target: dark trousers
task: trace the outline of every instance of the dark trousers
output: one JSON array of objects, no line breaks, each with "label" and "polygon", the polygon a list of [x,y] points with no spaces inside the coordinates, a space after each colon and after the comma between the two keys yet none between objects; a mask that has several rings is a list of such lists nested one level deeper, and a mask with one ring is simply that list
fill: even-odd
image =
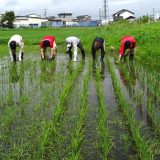
[{"label": "dark trousers", "polygon": [[[82,42],[78,43],[77,47],[81,50],[82,57],[83,61],[85,58],[85,52],[83,47],[81,43]],[[70,47],[68,52],[70,60],[72,60],[72,50],[71,52],[72,47]]]},{"label": "dark trousers", "polygon": [[85,52],[83,47],[80,41],[77,46],[81,51],[83,61],[85,58]]},{"label": "dark trousers", "polygon": [[101,52],[101,61],[103,61],[105,53],[104,46],[102,45],[98,48],[96,48],[92,46],[92,56],[94,61],[96,58],[96,53],[100,48]]},{"label": "dark trousers", "polygon": [[133,61],[134,57],[134,48],[132,49],[130,49],[127,53],[122,55],[122,58],[124,62],[126,61],[126,57],[129,56],[129,60],[132,61]]}]

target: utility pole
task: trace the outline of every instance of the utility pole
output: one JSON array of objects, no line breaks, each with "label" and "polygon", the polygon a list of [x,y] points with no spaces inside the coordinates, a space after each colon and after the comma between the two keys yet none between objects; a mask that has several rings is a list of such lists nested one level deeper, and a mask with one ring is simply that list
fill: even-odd
[{"label": "utility pole", "polygon": [[102,18],[102,12],[100,8],[99,10],[99,20],[103,19]]},{"label": "utility pole", "polygon": [[153,17],[155,14],[155,8],[153,8]]},{"label": "utility pole", "polygon": [[106,10],[106,0],[104,0],[104,5],[103,3],[104,7],[103,5],[104,9],[104,19],[108,18],[107,17]]},{"label": "utility pole", "polygon": [[109,22],[109,13],[108,0],[103,0],[103,18]]},{"label": "utility pole", "polygon": [[46,18],[47,13],[47,9],[44,9],[44,17]]},{"label": "utility pole", "polygon": [[153,8],[153,20],[156,21],[155,12],[155,8]]}]

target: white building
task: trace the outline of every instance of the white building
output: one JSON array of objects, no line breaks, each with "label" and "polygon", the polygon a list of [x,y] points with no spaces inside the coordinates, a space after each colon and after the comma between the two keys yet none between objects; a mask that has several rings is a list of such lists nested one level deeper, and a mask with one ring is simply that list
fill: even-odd
[{"label": "white building", "polygon": [[121,10],[113,14],[113,20],[115,21],[123,19],[134,20],[135,18],[134,13],[128,10],[124,9]]},{"label": "white building", "polygon": [[1,17],[5,14],[0,14],[0,20],[3,18]]},{"label": "white building", "polygon": [[26,16],[16,16],[16,18],[14,22],[13,23],[14,27],[18,28],[21,27],[31,27],[35,28],[43,26],[43,24],[44,24],[49,21],[45,18],[41,18],[39,15],[35,14],[30,14]]},{"label": "white building", "polygon": [[4,14],[0,14],[0,24],[1,26],[1,21]]},{"label": "white building", "polygon": [[160,14],[158,12],[156,15],[155,13],[154,20],[155,21],[160,20]]}]

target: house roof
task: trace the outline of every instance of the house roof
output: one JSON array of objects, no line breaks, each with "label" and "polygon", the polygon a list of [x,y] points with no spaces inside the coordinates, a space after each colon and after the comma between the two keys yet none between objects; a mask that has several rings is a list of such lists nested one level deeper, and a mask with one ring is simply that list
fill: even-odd
[{"label": "house roof", "polygon": [[77,18],[83,18],[88,17],[86,18],[91,18],[91,16],[87,15],[79,15],[81,16],[77,16]]},{"label": "house roof", "polygon": [[33,13],[31,14],[26,15],[27,17],[40,18],[41,18],[41,16],[37,14]]},{"label": "house roof", "polygon": [[28,18],[35,19],[39,19],[48,20],[45,18],[34,17],[26,16],[16,16],[16,20],[28,20]]},{"label": "house roof", "polygon": [[27,16],[16,16],[16,20],[27,20],[28,19]]},{"label": "house roof", "polygon": [[123,9],[113,14],[113,16],[117,14],[119,15],[120,14],[126,11],[131,13],[134,14],[134,12],[132,12],[126,9]]},{"label": "house roof", "polygon": [[135,19],[135,17],[134,16],[130,16],[125,19]]},{"label": "house roof", "polygon": [[72,15],[72,13],[67,13],[63,12],[65,13],[60,13],[57,15]]}]

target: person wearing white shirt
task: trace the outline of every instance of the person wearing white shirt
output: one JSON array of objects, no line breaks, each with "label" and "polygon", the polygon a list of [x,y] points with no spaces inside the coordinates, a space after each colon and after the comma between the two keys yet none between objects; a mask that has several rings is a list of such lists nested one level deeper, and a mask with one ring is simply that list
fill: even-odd
[{"label": "person wearing white shirt", "polygon": [[65,40],[67,47],[67,52],[65,52],[69,54],[70,61],[71,59],[72,61],[72,50],[71,52],[72,46],[74,48],[73,61],[77,61],[77,46],[81,51],[83,61],[85,58],[85,52],[79,38],[72,36],[65,39]]},{"label": "person wearing white shirt", "polygon": [[19,58],[18,56],[19,61],[22,61],[23,59],[23,53],[24,43],[22,37],[19,35],[13,35],[10,39],[8,43],[9,52],[10,52],[11,61],[12,61],[16,62],[17,58],[16,53],[16,48],[19,47],[20,48],[19,51]]}]

